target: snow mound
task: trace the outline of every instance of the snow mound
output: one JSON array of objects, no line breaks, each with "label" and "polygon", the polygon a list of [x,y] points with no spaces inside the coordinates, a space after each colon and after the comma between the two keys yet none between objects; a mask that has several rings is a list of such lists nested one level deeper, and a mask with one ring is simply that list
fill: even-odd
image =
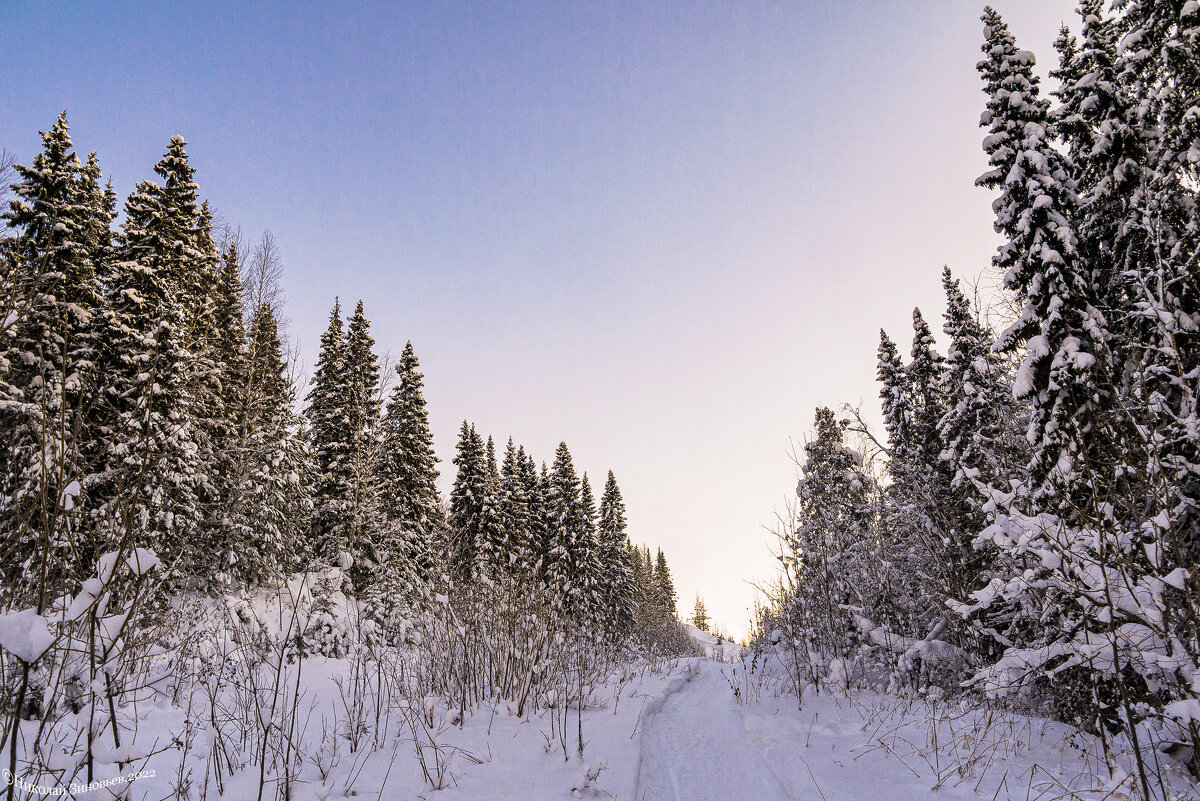
[{"label": "snow mound", "polygon": [[37,614],[36,608],[30,608],[0,615],[0,647],[14,655],[25,663],[31,663],[39,659],[54,642],[54,636],[50,630],[45,619]]},{"label": "snow mound", "polygon": [[684,627],[687,633],[703,650],[705,657],[720,662],[733,662],[741,659],[742,647],[735,643],[725,640],[719,641],[717,637],[707,632],[701,630],[694,625],[685,623]]}]

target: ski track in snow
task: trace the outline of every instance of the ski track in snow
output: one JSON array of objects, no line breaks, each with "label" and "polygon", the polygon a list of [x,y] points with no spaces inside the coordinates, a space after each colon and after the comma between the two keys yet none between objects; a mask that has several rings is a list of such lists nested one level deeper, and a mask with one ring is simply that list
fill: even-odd
[{"label": "ski track in snow", "polygon": [[[837,801],[968,801],[979,798],[1009,801],[1038,797],[1063,797],[1059,790],[1069,785],[1095,790],[1105,781],[1071,744],[1075,739],[1070,727],[1049,721],[942,707],[932,723],[925,706],[861,690],[849,697],[838,693],[805,694],[803,709],[798,709],[795,697],[767,692],[750,704],[738,706],[723,672],[734,668],[705,658],[691,661],[692,677],[667,687],[661,701],[642,721],[636,777],[630,775],[634,801]],[[618,790],[612,798],[627,800]]]},{"label": "ski track in snow", "polygon": [[767,744],[747,731],[740,711],[733,701],[729,687],[717,664],[705,661],[701,665],[699,674],[667,699],[661,710],[650,717],[642,734],[642,749],[635,801],[724,801],[728,799],[745,798],[757,801],[792,801],[790,795],[764,759]]}]

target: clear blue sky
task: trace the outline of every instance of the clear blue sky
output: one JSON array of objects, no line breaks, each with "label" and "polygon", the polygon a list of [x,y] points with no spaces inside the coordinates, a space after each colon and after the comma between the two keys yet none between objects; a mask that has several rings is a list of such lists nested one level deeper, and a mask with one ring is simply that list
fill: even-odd
[{"label": "clear blue sky", "polygon": [[[0,142],[26,163],[59,110],[67,109],[79,151],[95,150],[122,196],[152,169],[171,135],[184,134],[204,197],[253,239],[269,228],[282,246],[291,329],[310,365],[333,298],[364,299],[380,349],[397,353],[410,337],[423,364],[437,448],[449,475],[456,425],[466,417],[503,441],[510,433],[547,461],[561,438],[598,485],[611,467],[625,492],[633,538],[667,550],[685,612],[699,590],[717,621],[740,633],[754,592],[744,580],[772,575],[765,525],[795,485],[788,449],[808,431],[816,404],[863,403],[877,417],[874,357],[881,325],[907,347],[913,305],[940,324],[940,266],[970,277],[985,269],[994,246],[987,192],[971,185],[985,166],[977,124],[983,101],[976,76],[982,3],[960,0],[887,2],[374,4],[9,2],[0,4]],[[997,0],[1022,46],[1036,51],[1045,72],[1059,23],[1076,23],[1067,0]]]}]

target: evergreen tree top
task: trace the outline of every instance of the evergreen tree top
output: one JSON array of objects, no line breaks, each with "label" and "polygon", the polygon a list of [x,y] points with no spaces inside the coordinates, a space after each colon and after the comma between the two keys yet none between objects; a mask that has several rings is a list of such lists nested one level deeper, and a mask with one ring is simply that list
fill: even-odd
[{"label": "evergreen tree top", "polygon": [[612,471],[610,469],[607,476],[599,507],[598,532],[603,542],[609,547],[623,545],[627,537],[626,511],[622,496]]},{"label": "evergreen tree top", "polygon": [[913,316],[914,337],[912,347],[912,361],[907,370],[916,391],[923,406],[937,405],[941,373],[945,359],[935,350],[935,342],[930,328],[919,309],[914,309]]},{"label": "evergreen tree top", "polygon": [[370,321],[365,314],[363,303],[360,299],[356,305],[355,309],[346,326],[346,337],[349,346],[354,352],[351,358],[358,356],[366,359],[369,355],[369,361],[374,363],[374,356],[371,350],[375,344],[373,338],[370,334]]},{"label": "evergreen tree top", "polygon": [[485,458],[487,472],[489,480],[496,481],[499,477],[499,471],[494,441],[493,437],[489,435],[486,441]]},{"label": "evergreen tree top", "polygon": [[510,436],[507,441],[504,455],[500,470],[500,474],[506,479],[518,476],[520,472],[520,464],[517,450],[512,437]]},{"label": "evergreen tree top", "polygon": [[363,303],[360,299],[347,325],[344,368],[346,379],[347,404],[350,418],[352,436],[357,439],[376,425],[379,409],[379,400],[377,396],[379,385],[379,366],[374,351],[374,340],[370,333],[370,321],[365,315]]},{"label": "evergreen tree top", "polygon": [[985,39],[982,49],[987,57],[978,64],[988,101],[980,125],[990,129],[983,146],[992,168],[977,180],[978,185],[1002,191],[994,206],[996,213],[995,230],[1007,238],[992,261],[1004,275],[1004,284],[1026,302],[1020,318],[1002,337],[1000,347],[1010,350],[1036,333],[1038,320],[1046,318],[1053,296],[1068,292],[1084,295],[1088,288],[1071,266],[1078,245],[1070,220],[1077,201],[1062,158],[1049,139],[1049,102],[1039,95],[1039,81],[1033,70],[1034,58],[1029,52],[1018,50],[1013,36],[999,14],[989,7],[984,13]]},{"label": "evergreen tree top", "polygon": [[934,349],[935,343],[930,327],[918,307],[913,309],[913,319],[914,337],[911,355],[915,361],[925,360],[936,361],[941,358]]},{"label": "evergreen tree top", "polygon": [[198,192],[198,186],[194,179],[194,168],[189,164],[185,147],[187,143],[182,136],[175,135],[169,141],[167,151],[154,168],[155,172],[164,179],[166,189],[173,192],[180,198],[190,197],[194,198]]},{"label": "evergreen tree top", "polygon": [[947,361],[951,364],[959,364],[966,367],[976,359],[990,352],[990,334],[983,326],[973,312],[970,302],[961,290],[959,281],[954,278],[948,267],[943,270],[942,282],[947,301],[947,308],[944,317],[943,331],[949,339],[947,354]]},{"label": "evergreen tree top", "polygon": [[91,151],[88,155],[83,165],[80,169],[80,174],[81,180],[85,188],[89,192],[96,192],[100,191],[100,180],[102,176],[102,171],[99,164],[98,156],[96,151]]},{"label": "evergreen tree top", "polygon": [[[414,350],[411,340],[408,340],[395,367],[396,372],[406,380],[406,385],[410,390],[415,387],[419,390],[423,385],[423,375],[419,370],[419,362]],[[421,404],[425,402],[422,397]]]},{"label": "evergreen tree top", "polygon": [[330,388],[335,381],[340,381],[344,361],[343,344],[344,337],[340,301],[336,298],[330,314],[329,322],[321,337],[317,366],[311,381],[315,389],[310,394],[310,402],[315,401],[317,392],[316,387]]},{"label": "evergreen tree top", "polygon": [[42,134],[42,150],[34,157],[32,166],[13,165],[19,180],[10,187],[16,198],[9,201],[9,208],[3,217],[20,233],[27,259],[43,270],[46,265],[36,265],[49,253],[58,258],[74,259],[80,256],[83,233],[80,228],[83,209],[80,205],[76,188],[82,171],[85,180],[90,173],[99,178],[98,165],[93,173],[84,170],[74,152],[65,110],[50,129]]},{"label": "evergreen tree top", "polygon": [[586,471],[581,480],[580,508],[585,532],[591,535],[595,533],[596,527],[596,504],[594,495]]},{"label": "evergreen tree top", "polygon": [[424,383],[418,360],[410,340],[406,344],[395,367],[399,379],[393,390],[389,406],[401,403],[405,414],[411,417],[424,419],[426,404],[423,394]]},{"label": "evergreen tree top", "polygon": [[[877,379],[880,385],[880,396],[885,425],[895,456],[906,447],[911,438],[910,433],[912,424],[910,391],[905,369],[895,342],[881,329],[878,354]],[[819,409],[817,413],[817,433],[819,439],[822,431],[829,428],[832,412],[826,409]],[[828,421],[824,413],[828,412]]]},{"label": "evergreen tree top", "polygon": [[155,172],[164,179],[163,185],[141,180],[126,200],[123,239],[128,287],[143,296],[142,300],[162,305],[164,296],[173,296],[172,302],[182,306],[181,313],[192,313],[198,286],[205,280],[211,255],[208,246],[198,234],[200,207],[197,198],[198,189],[180,137],[174,137],[167,152],[155,166]]},{"label": "evergreen tree top", "polygon": [[558,511],[560,515],[568,516],[559,521],[574,529],[573,519],[580,509],[580,483],[574,468],[570,453],[565,442],[560,442],[555,454],[554,462],[550,474],[550,479],[552,491],[560,506]]}]

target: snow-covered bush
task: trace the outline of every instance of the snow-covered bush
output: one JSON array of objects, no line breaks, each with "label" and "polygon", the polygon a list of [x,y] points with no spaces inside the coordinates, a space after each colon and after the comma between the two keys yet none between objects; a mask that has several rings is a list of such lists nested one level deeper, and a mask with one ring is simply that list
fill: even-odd
[{"label": "snow-covered bush", "polygon": [[150,700],[166,690],[171,677],[173,661],[166,632],[147,611],[147,602],[155,593],[160,562],[150,550],[139,548],[103,554],[96,562],[96,574],[84,581],[76,593],[53,600],[40,612],[33,606],[0,614],[0,671],[4,676],[4,703],[0,720],[9,757],[7,770],[34,784],[67,785],[90,782],[99,765],[116,765],[121,770],[140,764],[163,747],[149,735],[140,737],[140,725],[150,710]]}]

